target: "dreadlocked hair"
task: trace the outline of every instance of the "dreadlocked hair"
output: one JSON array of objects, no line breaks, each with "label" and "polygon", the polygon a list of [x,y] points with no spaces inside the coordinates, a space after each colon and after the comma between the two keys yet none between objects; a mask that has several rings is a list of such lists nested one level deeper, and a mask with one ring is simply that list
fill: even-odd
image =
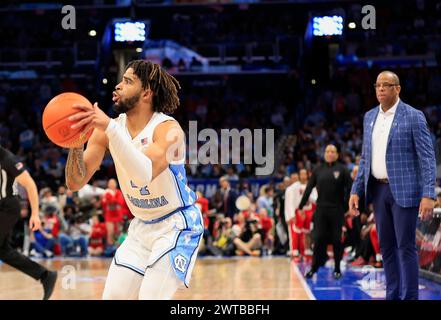
[{"label": "dreadlocked hair", "polygon": [[181,89],[179,82],[159,65],[150,61],[142,60],[132,60],[125,69],[132,68],[134,73],[141,81],[143,89],[150,88],[153,92],[153,111],[160,112],[167,114],[171,114],[176,110],[180,103],[178,95],[178,90]]}]

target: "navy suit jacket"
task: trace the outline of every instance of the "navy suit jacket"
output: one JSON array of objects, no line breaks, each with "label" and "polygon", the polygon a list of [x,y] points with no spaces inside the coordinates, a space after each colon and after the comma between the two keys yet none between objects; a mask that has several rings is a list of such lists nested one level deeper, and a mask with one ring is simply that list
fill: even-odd
[{"label": "navy suit jacket", "polygon": [[[390,186],[395,202],[402,207],[418,207],[422,197],[435,199],[436,162],[434,148],[425,116],[422,112],[400,101],[397,107],[389,134],[386,155],[386,165]],[[371,173],[372,145],[372,133],[379,110],[379,105],[366,113],[364,119],[364,128],[362,154],[358,174],[353,184],[351,193],[366,197],[367,202],[370,198],[369,186],[368,184]]]},{"label": "navy suit jacket", "polygon": [[228,194],[226,203],[227,207],[223,207],[223,210],[226,217],[230,217],[233,218],[234,216],[238,211],[238,210],[236,207],[236,200],[238,197],[238,193],[232,188],[231,187]]}]

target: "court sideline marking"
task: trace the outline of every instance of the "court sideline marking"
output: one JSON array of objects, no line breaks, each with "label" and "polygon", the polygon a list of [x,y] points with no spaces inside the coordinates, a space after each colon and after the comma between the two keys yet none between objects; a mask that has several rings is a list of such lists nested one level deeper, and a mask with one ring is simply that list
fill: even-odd
[{"label": "court sideline marking", "polygon": [[310,301],[311,300],[316,300],[316,298],[313,294],[309,286],[306,282],[302,274],[299,269],[297,264],[293,262],[289,262],[291,263],[293,268],[295,273],[296,273],[297,277],[302,285]]}]

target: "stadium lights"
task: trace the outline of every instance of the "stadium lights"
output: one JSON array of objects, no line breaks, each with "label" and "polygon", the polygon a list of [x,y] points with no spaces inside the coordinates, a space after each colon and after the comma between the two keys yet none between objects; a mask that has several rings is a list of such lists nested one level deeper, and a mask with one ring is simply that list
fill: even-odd
[{"label": "stadium lights", "polygon": [[114,26],[114,31],[115,35],[114,36],[115,41],[119,42],[140,41],[145,41],[145,37],[146,33],[145,29],[146,25],[142,22],[116,22]]},{"label": "stadium lights", "polygon": [[343,31],[343,17],[334,15],[335,16],[318,16],[313,18],[313,36],[325,36],[342,35]]}]

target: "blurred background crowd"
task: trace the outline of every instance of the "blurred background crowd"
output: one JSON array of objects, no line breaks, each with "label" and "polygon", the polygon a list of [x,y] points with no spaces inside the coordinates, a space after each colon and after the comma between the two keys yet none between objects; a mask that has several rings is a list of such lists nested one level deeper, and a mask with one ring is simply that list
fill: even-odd
[{"label": "blurred background crowd", "polygon": [[[51,257],[55,255],[74,256],[111,256],[124,239],[132,216],[116,183],[112,159],[108,154],[92,182],[78,193],[73,193],[65,188],[64,172],[67,150],[56,147],[47,140],[41,125],[41,115],[47,102],[59,92],[74,91],[83,94],[113,116],[111,93],[119,78],[118,54],[128,58],[152,58],[148,43],[108,43],[109,22],[118,17],[149,21],[148,39],[172,41],[199,55],[155,56],[156,60],[179,80],[183,89],[180,94],[181,105],[174,116],[188,132],[188,121],[197,120],[198,129],[211,128],[219,131],[224,128],[271,128],[276,131],[275,168],[271,176],[255,177],[255,164],[187,164],[189,182],[216,179],[215,191],[198,190],[198,201],[203,211],[206,229],[201,254],[216,256],[294,254],[284,213],[284,191],[289,185],[298,181],[298,173],[305,168],[308,174],[323,161],[324,148],[331,142],[339,146],[341,160],[351,172],[356,172],[361,152],[363,113],[377,105],[373,84],[380,70],[391,69],[401,77],[402,100],[425,112],[437,156],[437,178],[441,178],[441,3],[428,0],[407,0],[385,4],[374,0],[378,18],[375,30],[364,30],[359,26],[362,19],[361,6],[353,1],[312,1],[298,5],[283,1],[272,4],[268,1],[238,4],[233,1],[78,1],[77,28],[69,31],[53,27],[60,24],[60,8],[28,1],[18,6],[13,0],[2,3],[0,13],[0,27],[5,36],[0,38],[0,143],[20,157],[39,186],[44,227],[31,234],[25,226],[29,211],[24,193],[21,221],[17,224],[14,241],[15,246],[29,255]],[[356,265],[370,264],[381,266],[372,210],[367,209],[360,217],[346,220],[342,235],[348,257]],[[440,273],[441,231],[439,214],[420,225],[418,242],[422,267]],[[308,36],[307,27],[313,14],[344,15],[344,35],[319,38]],[[252,188],[254,178],[260,178],[258,189]],[[358,27],[349,27],[350,21]]]}]

